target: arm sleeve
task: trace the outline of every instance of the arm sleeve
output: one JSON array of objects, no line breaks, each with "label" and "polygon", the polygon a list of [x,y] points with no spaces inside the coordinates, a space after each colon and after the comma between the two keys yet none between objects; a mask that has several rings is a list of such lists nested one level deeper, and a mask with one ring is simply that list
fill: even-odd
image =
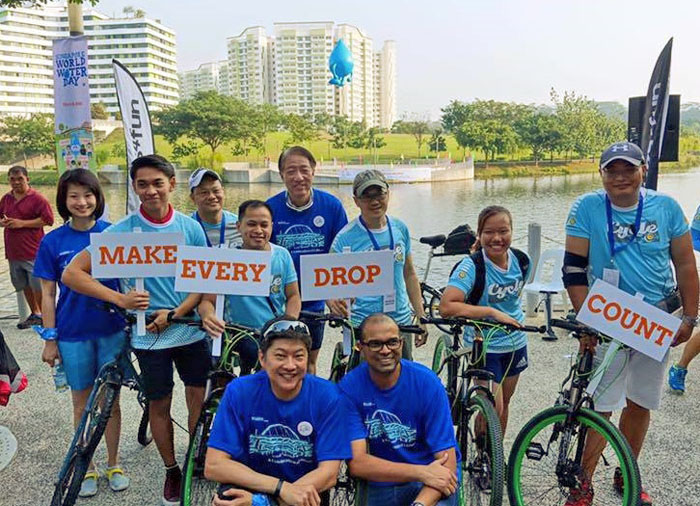
[{"label": "arm sleeve", "polygon": [[572,206],[568,215],[565,229],[567,235],[584,238],[590,238],[591,236],[590,221],[584,205],[584,200],[588,197],[584,195],[576,200]]},{"label": "arm sleeve", "polygon": [[283,248],[282,251],[284,255],[283,261],[284,265],[285,278],[284,283],[285,286],[290,283],[297,282],[298,278],[291,255],[287,250]]},{"label": "arm sleeve", "polygon": [[207,243],[205,233],[201,226],[195,222],[195,226],[190,227],[190,234],[191,244],[188,244],[192,246],[206,247]]},{"label": "arm sleeve", "polygon": [[456,443],[448,399],[445,390],[435,376],[430,383],[432,391],[426,392],[425,401],[425,405],[423,413],[431,415],[424,417],[423,424],[427,446],[434,453],[448,449],[456,446]]},{"label": "arm sleeve", "polygon": [[676,200],[669,198],[669,218],[671,238],[676,238],[681,236],[688,232],[689,226],[684,214],[680,206]]},{"label": "arm sleeve", "polygon": [[700,230],[696,229],[691,230],[692,234],[693,246],[696,251],[700,252]]},{"label": "arm sleeve", "polygon": [[344,412],[343,400],[335,385],[331,385],[333,391],[328,394],[328,401],[323,408],[320,414],[320,420],[316,442],[316,452],[318,461],[335,460],[341,460],[351,458],[352,456],[347,430],[343,425],[343,410]]},{"label": "arm sleeve", "polygon": [[409,231],[407,226],[403,223],[402,224],[402,233],[404,237],[406,253],[406,256],[411,253],[412,248],[411,247],[411,240]]},{"label": "arm sleeve", "polygon": [[58,281],[60,277],[50,243],[50,241],[47,241],[45,237],[41,242],[38,250],[33,269],[33,276],[50,281]]},{"label": "arm sleeve", "polygon": [[330,248],[330,252],[335,253],[340,253],[343,251],[343,247],[345,246],[344,242],[343,237],[342,235],[336,235],[336,236],[333,241]]},{"label": "arm sleeve", "polygon": [[475,279],[475,267],[473,262],[470,257],[465,257],[460,263],[449,278],[448,285],[458,289],[464,293],[466,298],[474,287]]},{"label": "arm sleeve", "polygon": [[42,200],[43,204],[40,209],[40,213],[39,215],[47,226],[52,226],[54,222],[54,215],[50,205],[48,201],[42,195]]},{"label": "arm sleeve", "polygon": [[368,437],[367,429],[363,422],[361,414],[350,396],[341,390],[342,404],[346,422],[345,429],[349,437],[350,441],[365,439]]},{"label": "arm sleeve", "polygon": [[332,238],[336,238],[335,237],[346,224],[347,226],[348,220],[347,215],[345,210],[340,201],[336,201],[336,208],[334,224],[334,228],[332,231]]},{"label": "arm sleeve", "polygon": [[[244,430],[243,426],[234,408],[237,406],[236,399],[235,382],[232,382],[226,390],[216,414],[213,426],[208,441],[208,446],[224,452],[231,456],[234,460],[238,460],[242,457],[246,444]],[[237,405],[241,409],[245,402]]]}]

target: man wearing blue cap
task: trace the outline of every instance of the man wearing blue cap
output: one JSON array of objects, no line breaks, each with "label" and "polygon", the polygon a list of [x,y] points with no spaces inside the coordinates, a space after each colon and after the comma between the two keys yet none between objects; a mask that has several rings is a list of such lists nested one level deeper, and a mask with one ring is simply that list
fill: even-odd
[{"label": "man wearing blue cap", "polygon": [[[642,187],[647,170],[641,149],[631,142],[617,142],[608,147],[601,156],[600,167],[603,189],[579,197],[571,208],[566,224],[566,251],[563,270],[563,279],[575,310],[580,309],[588,293],[589,283],[596,279],[601,279],[670,313],[683,307],[682,324],[671,345],[676,346],[688,340],[697,321],[698,303],[698,279],[688,224],[678,203],[669,196]],[[650,411],[659,407],[668,354],[661,363],[632,349],[619,350],[602,377],[594,396],[596,410],[606,416],[622,408],[619,426],[630,445],[635,456],[639,456],[650,422]],[[572,488],[566,506],[590,506],[594,493],[592,482],[597,462],[605,445],[598,434],[591,431],[587,439],[583,461],[588,462],[579,485]],[[622,476],[617,470],[612,485],[622,494]],[[642,490],[640,501],[641,506],[650,506],[652,502],[648,494]],[[601,362],[607,347],[602,345],[596,349],[596,361]],[[595,348],[595,341],[582,339],[582,346]]]}]

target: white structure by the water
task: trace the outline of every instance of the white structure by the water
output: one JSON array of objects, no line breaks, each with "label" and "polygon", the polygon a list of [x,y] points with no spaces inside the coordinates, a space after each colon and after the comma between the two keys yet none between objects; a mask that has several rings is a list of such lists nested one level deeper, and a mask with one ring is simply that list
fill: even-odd
[{"label": "white structure by the water", "polygon": [[[87,6],[84,10],[84,28],[88,39],[88,55],[91,102],[103,101],[110,113],[118,111],[111,60],[116,57],[135,75],[145,94],[150,108],[154,110],[178,103],[179,93],[175,32],[157,20],[146,17],[111,18]],[[35,112],[53,113],[52,39],[68,36],[67,9],[64,5],[51,4],[34,8],[0,8],[0,114],[27,114]]]}]

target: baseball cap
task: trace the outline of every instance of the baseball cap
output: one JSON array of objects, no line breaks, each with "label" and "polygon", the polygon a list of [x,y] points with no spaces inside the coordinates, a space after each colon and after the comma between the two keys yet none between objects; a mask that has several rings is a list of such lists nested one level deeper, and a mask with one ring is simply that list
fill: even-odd
[{"label": "baseball cap", "polygon": [[378,186],[384,190],[388,190],[389,186],[385,177],[381,171],[373,169],[368,169],[357,174],[354,179],[353,184],[353,194],[358,197],[362,195],[370,186]]},{"label": "baseball cap", "polygon": [[204,168],[198,168],[192,172],[189,178],[189,187],[190,191],[194,190],[198,186],[200,185],[202,180],[205,175],[210,175],[221,182],[221,178],[218,173],[210,169]]},{"label": "baseball cap", "polygon": [[616,160],[623,160],[637,167],[642,166],[645,162],[644,154],[639,146],[631,142],[625,141],[614,143],[605,149],[600,159],[600,168],[604,169],[611,163]]}]

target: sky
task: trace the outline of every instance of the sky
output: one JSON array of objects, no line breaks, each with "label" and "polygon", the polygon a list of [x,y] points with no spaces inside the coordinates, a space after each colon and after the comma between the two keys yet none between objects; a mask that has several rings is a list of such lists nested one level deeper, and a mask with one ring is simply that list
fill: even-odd
[{"label": "sky", "polygon": [[626,104],[628,96],[644,95],[658,54],[669,38],[674,37],[671,73],[671,93],[681,93],[682,102],[700,102],[700,4],[698,0],[422,0],[326,0],[245,1],[237,0],[101,0],[96,8],[108,15],[119,14],[126,5],[145,10],[149,17],[159,19],[177,32],[179,70],[189,70],[205,62],[226,59],[226,37],[237,35],[248,26],[263,25],[270,36],[275,22],[306,21],[329,21],[356,25],[372,38],[375,48],[380,48],[384,40],[396,40],[398,61],[397,98],[399,115],[427,116],[438,120],[441,108],[453,100],[470,101],[477,98],[540,104],[550,103],[550,89],[572,91],[598,101],[616,101]]}]

